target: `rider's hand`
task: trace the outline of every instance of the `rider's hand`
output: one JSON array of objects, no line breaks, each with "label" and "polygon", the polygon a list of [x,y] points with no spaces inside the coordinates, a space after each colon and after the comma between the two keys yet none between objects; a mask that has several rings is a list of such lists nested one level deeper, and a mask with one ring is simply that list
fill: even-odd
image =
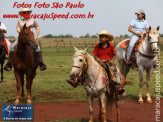
[{"label": "rider's hand", "polygon": [[112,64],[114,64],[114,61],[112,60],[108,61]]},{"label": "rider's hand", "polygon": [[138,32],[135,34],[142,36],[143,36],[143,32]]}]

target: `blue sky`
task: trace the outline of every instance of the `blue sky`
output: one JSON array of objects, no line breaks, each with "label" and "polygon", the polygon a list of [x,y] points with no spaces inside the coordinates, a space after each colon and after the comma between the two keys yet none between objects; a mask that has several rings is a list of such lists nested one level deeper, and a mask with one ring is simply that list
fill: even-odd
[{"label": "blue sky", "polygon": [[[77,37],[83,35],[87,33],[93,35],[99,32],[104,29],[109,31],[110,32],[115,36],[119,36],[121,34],[126,34],[131,35],[128,31],[128,27],[132,19],[136,18],[135,12],[139,9],[144,9],[146,13],[146,18],[148,22],[151,26],[156,28],[159,24],[160,28],[160,33],[163,33],[163,0],[5,0],[1,0],[0,9],[0,20],[6,25],[8,33],[7,32],[6,36],[14,35],[13,36],[17,37],[16,27],[18,19],[3,19],[3,14],[17,14],[23,8],[16,8],[18,7],[13,8],[14,2],[19,2],[17,3],[22,4],[24,2],[27,4],[32,4],[32,7],[28,9],[33,10],[32,14],[47,13],[65,13],[69,12],[75,14],[86,14],[90,12],[95,15],[93,19],[57,19],[53,20],[47,19],[46,20],[36,19],[36,20],[39,25],[41,30],[39,36],[40,37],[44,35],[49,33],[54,35],[63,34],[72,34],[72,35]],[[58,2],[65,5],[68,2],[75,3],[79,3],[79,1],[85,5],[83,8],[73,8],[75,9],[67,8],[57,8],[59,9],[51,8],[33,8],[33,7],[36,1],[37,2],[41,3],[45,2],[48,4],[52,5],[53,2]]]}]

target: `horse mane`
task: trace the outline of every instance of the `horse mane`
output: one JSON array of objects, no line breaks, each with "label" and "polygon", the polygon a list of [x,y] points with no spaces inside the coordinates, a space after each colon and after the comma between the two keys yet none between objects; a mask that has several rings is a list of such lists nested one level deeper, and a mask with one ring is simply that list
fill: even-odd
[{"label": "horse mane", "polygon": [[92,64],[99,65],[95,59],[88,53],[87,54],[87,60],[89,65],[94,65]]}]

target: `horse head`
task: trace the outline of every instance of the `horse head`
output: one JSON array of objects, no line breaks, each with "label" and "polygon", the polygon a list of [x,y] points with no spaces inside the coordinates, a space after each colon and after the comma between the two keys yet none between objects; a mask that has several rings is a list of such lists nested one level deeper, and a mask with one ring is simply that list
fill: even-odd
[{"label": "horse head", "polygon": [[158,46],[159,38],[159,32],[158,32],[160,27],[158,26],[156,29],[154,28],[149,27],[149,30],[147,38],[149,43],[151,46],[151,48],[154,54],[158,52],[159,52]]},{"label": "horse head", "polygon": [[88,47],[83,50],[79,50],[75,47],[74,46],[75,51],[76,51],[73,57],[73,64],[72,69],[70,73],[71,80],[72,79],[74,79],[75,80],[81,76],[84,70],[85,71],[87,68],[87,53]]},{"label": "horse head", "polygon": [[32,26],[27,27],[25,23],[24,25],[23,28],[20,32],[19,35],[18,39],[19,37],[19,42],[17,43],[23,43],[21,44],[28,45],[26,44],[31,45],[29,46],[33,48],[32,49],[36,50],[38,46],[38,45],[34,37],[34,35],[32,31],[30,29]]}]

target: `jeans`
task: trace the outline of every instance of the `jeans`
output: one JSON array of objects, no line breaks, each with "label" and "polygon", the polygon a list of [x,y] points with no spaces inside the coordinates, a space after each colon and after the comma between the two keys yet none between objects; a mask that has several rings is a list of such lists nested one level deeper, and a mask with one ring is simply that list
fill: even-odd
[{"label": "jeans", "polygon": [[[18,40],[15,40],[15,41],[10,48],[11,49],[9,50],[14,52],[14,48],[15,46],[18,42]],[[40,46],[39,45],[37,41],[36,41],[38,45],[38,49],[37,47],[36,52],[41,52]]]},{"label": "jeans", "polygon": [[133,49],[136,42],[140,37],[135,35],[132,35],[130,40],[129,45],[127,51],[127,60],[128,60],[131,54]]}]

